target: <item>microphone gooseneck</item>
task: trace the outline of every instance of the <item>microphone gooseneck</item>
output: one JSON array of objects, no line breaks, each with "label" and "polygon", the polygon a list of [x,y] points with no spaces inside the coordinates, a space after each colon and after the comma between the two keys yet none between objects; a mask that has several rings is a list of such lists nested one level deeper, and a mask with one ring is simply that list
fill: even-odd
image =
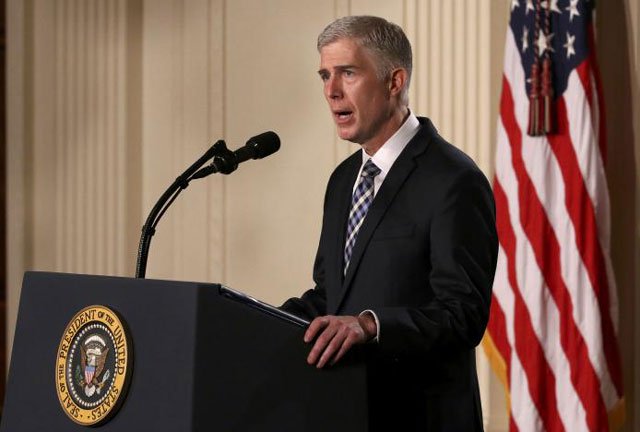
[{"label": "microphone gooseneck", "polygon": [[[276,152],[280,147],[279,137],[273,132],[266,132],[249,139],[244,146],[234,152],[227,149],[226,144],[222,139],[218,141],[202,156],[181,174],[160,197],[149,214],[142,228],[142,232],[139,244],[135,278],[145,278],[146,268],[151,239],[155,232],[155,227],[168,208],[182,191],[186,188],[191,180],[205,177],[213,173],[219,172],[225,174],[229,174],[236,170],[239,164],[250,159],[260,159]],[[200,168],[207,162],[213,158],[211,164],[204,168]]]}]

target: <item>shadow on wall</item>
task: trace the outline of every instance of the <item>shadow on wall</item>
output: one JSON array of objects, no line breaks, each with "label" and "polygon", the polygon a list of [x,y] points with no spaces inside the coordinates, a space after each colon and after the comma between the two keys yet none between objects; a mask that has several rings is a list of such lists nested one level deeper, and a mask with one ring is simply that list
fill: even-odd
[{"label": "shadow on wall", "polygon": [[629,13],[625,0],[598,1],[596,18],[598,59],[602,76],[606,113],[607,129],[608,160],[606,166],[611,205],[611,254],[617,282],[619,306],[619,338],[623,364],[625,398],[626,402],[626,422],[623,431],[632,431],[636,422],[635,402],[639,389],[634,389],[635,374],[634,365],[639,363],[634,355],[634,350],[637,328],[634,319],[636,272],[634,264],[635,257],[636,207],[636,172],[634,148],[635,143],[633,126],[634,116],[632,102],[640,100],[638,96],[638,77],[632,73],[634,61],[630,56],[629,35],[632,30],[629,25]]}]

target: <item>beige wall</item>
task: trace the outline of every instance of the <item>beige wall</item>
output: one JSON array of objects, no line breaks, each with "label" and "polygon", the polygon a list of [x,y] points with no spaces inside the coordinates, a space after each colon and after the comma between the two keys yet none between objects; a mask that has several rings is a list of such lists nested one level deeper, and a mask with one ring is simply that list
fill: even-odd
[{"label": "beige wall", "polygon": [[633,0],[607,0],[598,3],[597,28],[598,53],[604,86],[607,121],[608,153],[607,175],[611,201],[612,218],[611,237],[612,256],[618,286],[620,310],[619,337],[623,363],[627,421],[626,431],[640,431],[640,320],[636,317],[640,307],[640,222],[640,179],[637,172],[640,162],[640,3]]},{"label": "beige wall", "polygon": [[[431,117],[443,135],[470,154],[490,178],[504,40],[510,1],[506,0],[183,0],[8,0],[8,167],[8,337],[12,340],[22,273],[27,269],[133,276],[139,231],[145,216],[167,185],[218,138],[225,138],[230,148],[238,148],[249,137],[266,130],[275,130],[282,139],[282,150],[266,160],[246,162],[231,177],[215,176],[193,183],[174,204],[159,225],[151,247],[147,277],[222,282],[276,304],[310,286],[312,261],[317,243],[325,182],[334,166],[356,148],[337,139],[321,94],[315,38],[326,24],[339,15],[369,13],[383,16],[403,25],[414,47],[415,67],[410,97],[414,112]],[[620,204],[637,198],[611,192],[614,212],[622,222],[613,235],[625,284],[619,282],[622,300],[628,300],[621,332],[629,341],[625,348],[625,366],[630,413],[637,407],[632,390],[640,381],[632,372],[640,357],[630,340],[640,340],[632,315],[640,306],[640,296],[634,296],[634,252],[640,243],[635,219],[627,220]],[[600,43],[614,43],[605,30],[627,39],[628,63],[623,63],[632,92],[628,96],[629,107],[638,105],[640,7],[632,0],[607,1],[602,12]],[[478,355],[485,419],[491,431],[507,430],[504,396],[483,355]],[[616,141],[639,153],[640,114],[629,109],[629,133]],[[611,179],[615,186],[631,183],[633,195],[638,189],[633,176]],[[623,32],[613,24],[620,14],[627,25]],[[636,226],[636,237],[623,236]],[[609,131],[617,131],[615,117]]]}]

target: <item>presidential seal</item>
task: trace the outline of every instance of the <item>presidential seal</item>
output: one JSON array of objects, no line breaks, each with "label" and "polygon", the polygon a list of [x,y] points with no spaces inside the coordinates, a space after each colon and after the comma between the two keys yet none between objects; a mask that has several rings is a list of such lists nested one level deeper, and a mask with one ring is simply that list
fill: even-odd
[{"label": "presidential seal", "polygon": [[115,312],[104,306],[96,305],[84,308],[73,317],[65,329],[58,349],[55,375],[58,398],[63,409],[69,418],[80,425],[89,426],[103,423],[113,416],[124,400],[132,367],[130,341],[124,325]]}]

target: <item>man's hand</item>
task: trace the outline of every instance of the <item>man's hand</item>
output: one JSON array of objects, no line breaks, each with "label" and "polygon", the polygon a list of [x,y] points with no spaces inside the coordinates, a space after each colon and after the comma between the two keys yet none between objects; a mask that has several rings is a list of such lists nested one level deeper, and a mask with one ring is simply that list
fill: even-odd
[{"label": "man's hand", "polygon": [[307,330],[303,339],[307,344],[315,339],[314,345],[307,358],[307,362],[311,365],[316,365],[317,368],[322,368],[330,361],[331,365],[335,364],[353,345],[357,344],[364,343],[376,336],[376,326],[374,318],[370,314],[366,313],[358,317],[352,316],[324,316],[314,319]]}]

